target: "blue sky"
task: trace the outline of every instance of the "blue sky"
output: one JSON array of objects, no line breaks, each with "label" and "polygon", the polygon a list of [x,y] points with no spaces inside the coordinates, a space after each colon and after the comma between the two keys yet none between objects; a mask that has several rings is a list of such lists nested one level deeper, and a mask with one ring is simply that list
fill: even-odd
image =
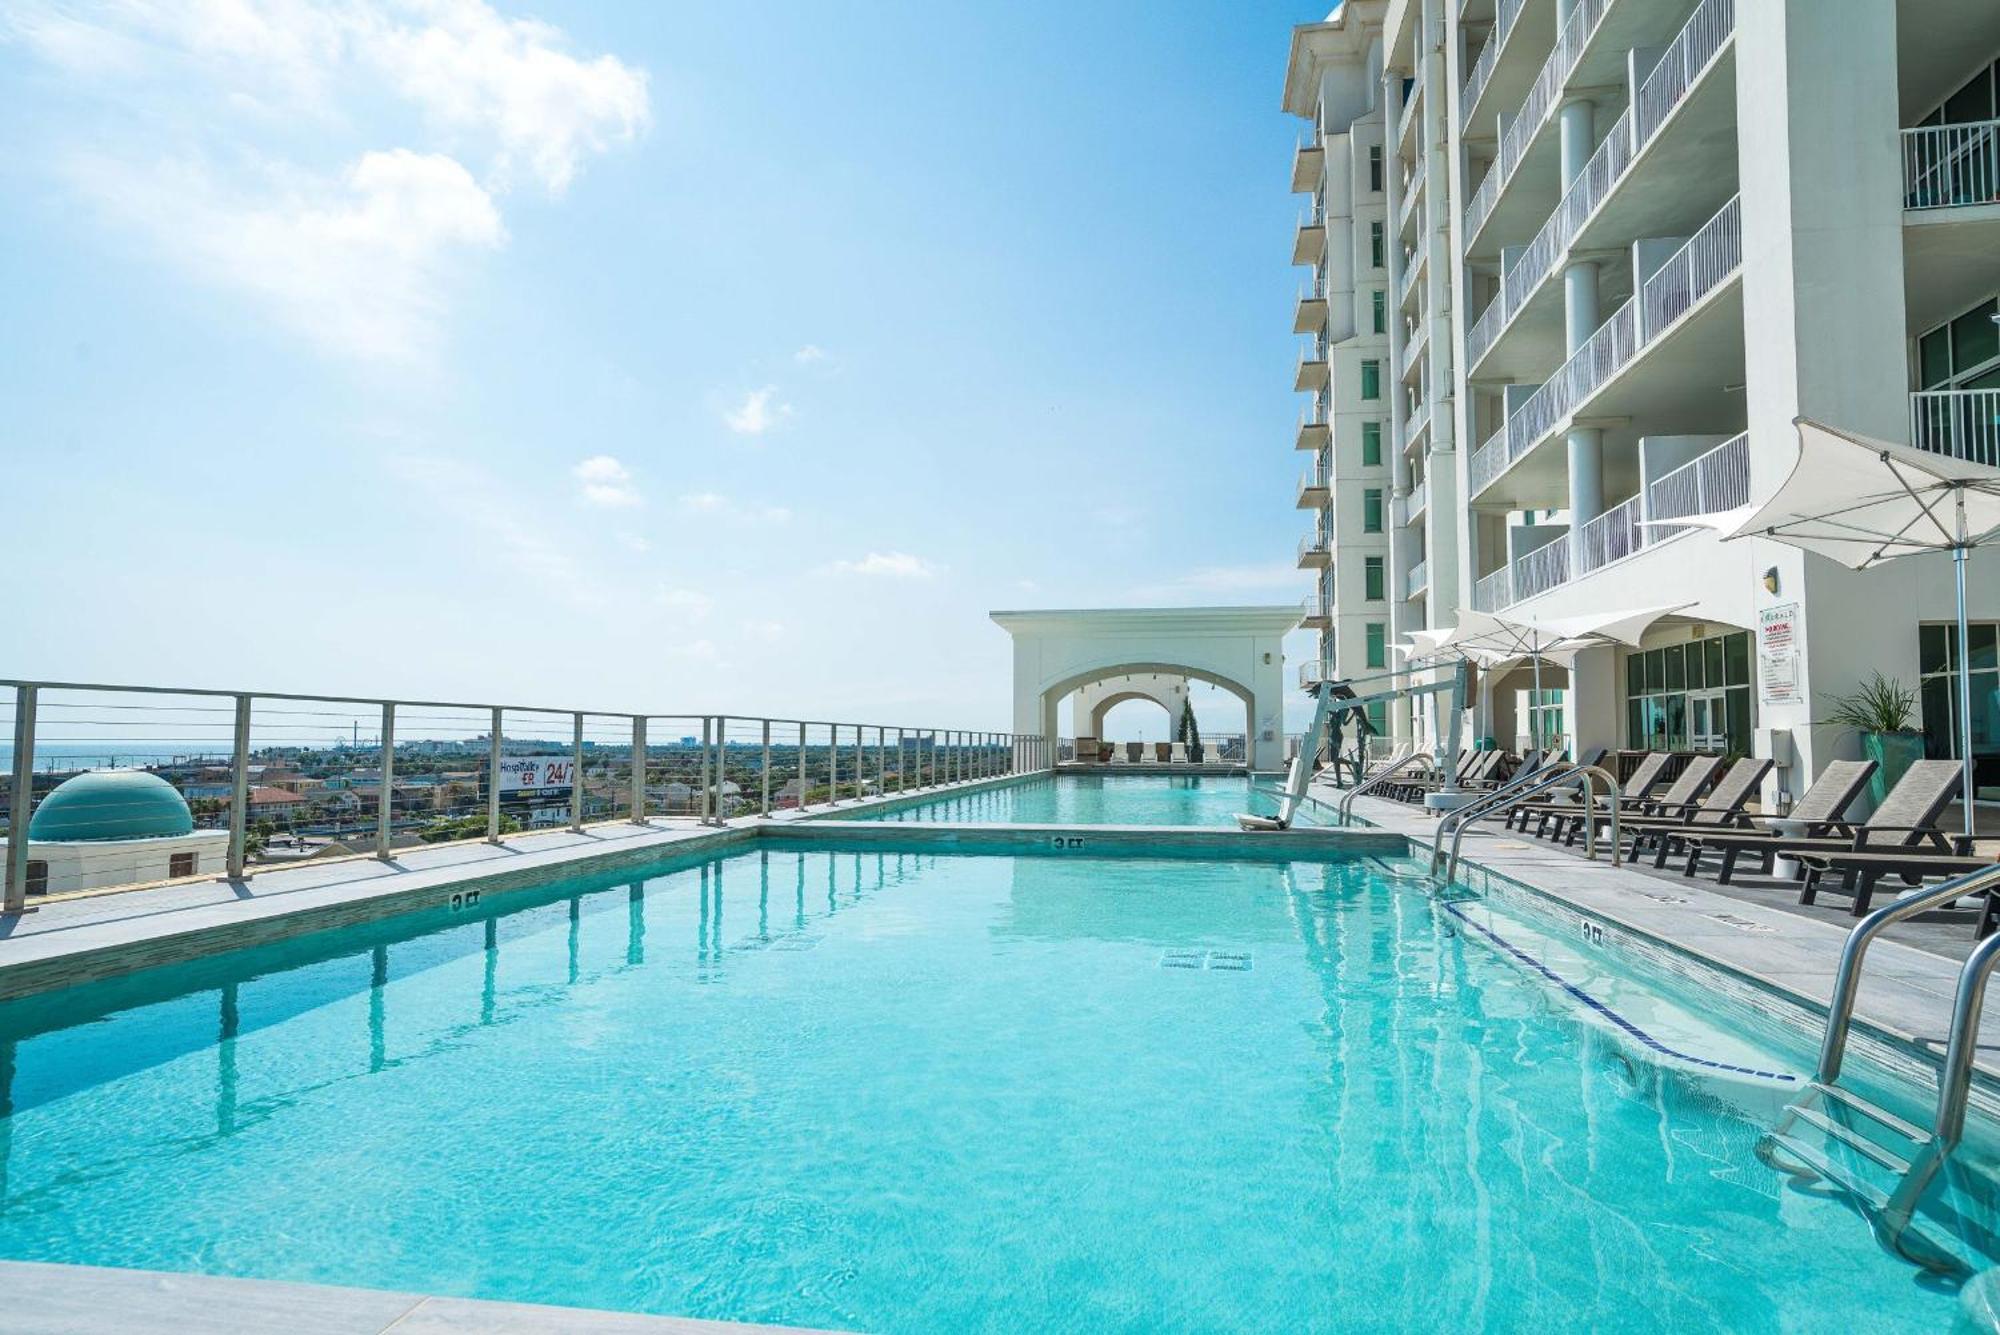
[{"label": "blue sky", "polygon": [[[33,676],[1005,727],[1009,655],[989,608],[1295,601],[1309,586],[1290,558],[1306,517],[1293,509],[1289,233],[1299,202],[1285,191],[1296,124],[1277,109],[1290,25],[1319,15],[1301,4],[601,4],[460,0],[0,0],[0,285],[9,295],[0,343],[10,545],[28,554],[26,595],[9,596],[8,672]],[[1241,710],[1217,699],[1211,724],[1236,727]]]}]

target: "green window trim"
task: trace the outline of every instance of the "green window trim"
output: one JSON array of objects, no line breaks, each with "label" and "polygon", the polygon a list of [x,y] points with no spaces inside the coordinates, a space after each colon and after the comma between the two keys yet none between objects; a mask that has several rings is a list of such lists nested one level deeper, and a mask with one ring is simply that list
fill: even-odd
[{"label": "green window trim", "polygon": [[1375,359],[1368,359],[1361,362],[1360,369],[1360,395],[1363,400],[1379,400],[1381,396],[1381,362]]},{"label": "green window trim", "polygon": [[1366,488],[1363,493],[1363,505],[1362,509],[1363,529],[1364,533],[1379,533],[1383,531],[1384,512],[1383,507],[1383,491],[1379,488]]},{"label": "green window trim", "polygon": [[1379,622],[1369,622],[1365,624],[1366,648],[1366,666],[1371,669],[1386,668],[1386,624]]},{"label": "green window trim", "polygon": [[1386,575],[1384,558],[1379,556],[1366,556],[1364,560],[1364,597],[1370,601],[1383,601],[1386,597]]},{"label": "green window trim", "polygon": [[1361,424],[1361,462],[1363,466],[1378,466],[1382,464],[1382,424],[1378,421],[1368,421]]}]

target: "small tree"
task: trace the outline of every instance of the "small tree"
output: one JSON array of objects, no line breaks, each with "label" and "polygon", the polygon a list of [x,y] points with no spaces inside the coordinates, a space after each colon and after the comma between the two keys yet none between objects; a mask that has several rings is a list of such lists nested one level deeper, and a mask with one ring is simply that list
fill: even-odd
[{"label": "small tree", "polygon": [[1178,725],[1178,739],[1186,745],[1190,756],[1200,747],[1200,734],[1190,699],[1184,698],[1182,710]]}]

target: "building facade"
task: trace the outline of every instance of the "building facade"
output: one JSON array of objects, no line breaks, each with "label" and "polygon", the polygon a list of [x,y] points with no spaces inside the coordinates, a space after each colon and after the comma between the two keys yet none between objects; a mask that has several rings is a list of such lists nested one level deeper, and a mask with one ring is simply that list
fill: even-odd
[{"label": "building facade", "polygon": [[[1362,629],[1381,619],[1391,662],[1408,631],[1451,626],[1461,606],[1534,623],[1670,606],[1639,646],[1587,650],[1533,693],[1521,670],[1482,682],[1479,731],[1505,746],[1558,737],[1567,745],[1771,754],[1781,763],[1773,786],[1793,793],[1855,739],[1813,722],[1876,670],[1918,691],[1931,752],[1958,754],[1943,629],[1955,615],[1949,558],[1914,557],[1858,574],[1765,540],[1722,543],[1714,530],[1669,521],[1762,500],[1785,479],[1797,451],[1793,419],[2000,464],[2000,7],[1983,0],[1349,0],[1326,21],[1295,30],[1283,104],[1310,124],[1308,143],[1381,136],[1385,266],[1356,280],[1387,291],[1385,466],[1357,487],[1387,487],[1388,532],[1345,541],[1340,441],[1331,441],[1327,570],[1387,555],[1379,602],[1360,587]],[[1973,558],[1974,663],[1999,688],[2000,565]],[[1975,690],[1973,718],[1980,787],[2000,788],[2000,689]],[[1340,249],[1331,204],[1351,183],[1328,147],[1316,165],[1300,150],[1293,188],[1327,197],[1327,251]],[[1335,635],[1318,667],[1345,678],[1365,670],[1350,650],[1344,577],[1324,607]],[[1424,720],[1402,715],[1391,728],[1423,739]]]}]

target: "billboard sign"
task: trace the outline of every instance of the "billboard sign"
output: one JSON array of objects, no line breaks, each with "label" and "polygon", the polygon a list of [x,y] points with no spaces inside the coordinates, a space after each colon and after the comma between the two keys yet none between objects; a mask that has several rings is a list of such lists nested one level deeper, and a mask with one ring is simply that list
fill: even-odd
[{"label": "billboard sign", "polygon": [[502,799],[513,798],[522,799],[553,796],[567,796],[572,784],[575,765],[573,757],[567,756],[503,757],[499,767],[499,794]]}]

